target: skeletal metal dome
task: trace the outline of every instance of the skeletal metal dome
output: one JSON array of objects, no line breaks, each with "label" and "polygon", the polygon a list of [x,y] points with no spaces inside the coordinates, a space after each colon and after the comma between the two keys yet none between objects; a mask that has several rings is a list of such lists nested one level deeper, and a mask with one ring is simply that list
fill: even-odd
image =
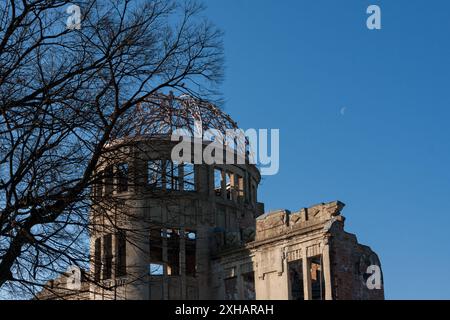
[{"label": "skeletal metal dome", "polygon": [[198,99],[185,94],[176,98],[172,93],[169,94],[157,94],[141,103],[126,116],[121,127],[121,133],[119,134],[122,138],[156,136],[169,136],[177,130],[182,130],[193,136],[198,133],[213,129],[223,133],[228,129],[237,129],[237,125],[229,115],[225,113],[216,106],[210,102]]}]

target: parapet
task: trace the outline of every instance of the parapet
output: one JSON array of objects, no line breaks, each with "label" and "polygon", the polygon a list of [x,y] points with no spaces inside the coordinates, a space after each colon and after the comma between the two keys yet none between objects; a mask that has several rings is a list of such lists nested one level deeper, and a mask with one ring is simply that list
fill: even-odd
[{"label": "parapet", "polygon": [[291,212],[288,210],[279,210],[267,213],[257,218],[256,225],[256,241],[268,239],[286,234],[295,230],[311,227],[315,225],[326,223],[334,218],[337,220],[344,221],[344,217],[341,216],[341,212],[345,205],[345,204],[339,201],[334,201],[334,202],[318,204],[308,208],[304,208],[296,212]]}]

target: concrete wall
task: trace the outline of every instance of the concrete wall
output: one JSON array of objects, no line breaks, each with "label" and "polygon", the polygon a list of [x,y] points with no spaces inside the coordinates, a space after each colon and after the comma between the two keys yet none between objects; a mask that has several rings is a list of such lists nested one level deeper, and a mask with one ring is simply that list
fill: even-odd
[{"label": "concrete wall", "polygon": [[[256,196],[250,197],[250,184],[258,185],[260,180],[259,171],[252,165],[195,165],[195,191],[149,189],[146,185],[147,160],[170,159],[173,142],[164,141],[141,141],[138,145],[115,149],[108,157],[112,162],[108,160],[99,172],[111,164],[125,162],[129,163],[130,185],[127,192],[114,193],[106,200],[115,207],[98,214],[94,214],[93,220],[97,219],[92,237],[91,248],[91,257],[95,256],[94,240],[119,229],[128,230],[127,255],[127,276],[118,279],[113,272],[112,279],[101,281],[107,288],[94,285],[92,299],[189,299],[193,297],[204,299],[223,296],[210,286],[215,275],[211,270],[211,256],[220,250],[226,248],[240,247],[243,243],[254,239],[255,218],[263,213],[263,205],[257,202]],[[180,274],[175,276],[149,276],[150,252],[149,234],[151,229],[174,229],[182,231],[196,231],[196,251],[197,271],[195,277],[186,276],[184,240],[180,237]],[[223,184],[222,194],[218,197],[214,189],[214,168],[231,174],[231,183],[237,183],[237,176],[244,177],[244,197],[239,199],[237,190],[231,189],[231,200],[227,194],[227,186]],[[167,260],[167,248],[163,250],[163,259]],[[94,262],[89,273],[94,274]],[[93,212],[102,210],[94,207]],[[162,245],[166,248],[166,243],[164,239]],[[102,202],[99,207],[105,206]]]},{"label": "concrete wall", "polygon": [[321,204],[292,213],[286,210],[275,211],[257,218],[256,240],[246,246],[246,251],[230,253],[225,251],[221,257],[222,264],[227,264],[231,261],[239,260],[239,253],[243,258],[246,254],[253,257],[252,261],[255,275],[256,298],[263,300],[271,299],[282,300],[292,299],[292,281],[289,268],[289,263],[298,261],[303,275],[303,298],[307,300],[313,299],[384,299],[383,285],[378,289],[371,290],[367,285],[367,280],[370,275],[366,272],[368,267],[374,265],[381,269],[381,265],[377,255],[368,247],[359,244],[355,236],[344,231],[344,224],[345,218],[339,214],[345,205],[340,202],[334,202],[326,204]]},{"label": "concrete wall", "polygon": [[[90,253],[92,258],[91,268],[85,276],[91,281],[83,284],[90,294],[82,293],[79,297],[94,299],[127,299],[136,300],[159,299],[242,299],[285,300],[294,298],[293,285],[303,289],[303,299],[384,299],[383,284],[380,289],[370,290],[367,285],[367,268],[374,265],[382,269],[377,255],[368,247],[359,244],[355,236],[344,231],[344,218],[341,214],[344,204],[338,201],[302,209],[296,212],[281,210],[264,214],[264,205],[257,202],[257,196],[252,193],[251,185],[258,186],[260,179],[259,171],[252,165],[221,165],[217,166],[195,165],[195,191],[155,189],[147,185],[147,160],[169,159],[173,144],[166,140],[142,140],[133,145],[112,147],[98,171],[104,171],[108,166],[125,162],[129,164],[128,191],[118,192],[104,184],[101,197],[93,197],[94,203],[91,214],[92,228]],[[179,274],[168,275],[168,238],[162,238],[162,259],[164,263],[164,275],[150,275],[150,235],[152,230],[162,234],[169,229],[179,231]],[[101,279],[97,286],[93,284],[95,273],[95,241],[99,239],[102,251],[108,234],[112,234],[112,273],[109,279],[104,278],[104,270],[109,261],[103,252],[101,256]],[[231,184],[238,175],[244,178],[244,198],[237,197],[238,191],[234,189],[228,194],[225,182],[221,184],[222,194],[217,195],[214,185],[214,168],[231,173]],[[196,234],[196,276],[187,275],[185,244],[187,240],[183,234],[193,230]],[[119,276],[115,267],[118,263],[116,234],[118,230],[126,231],[126,275]],[[302,274],[302,280],[293,280],[293,274],[298,271]],[[43,297],[50,298],[51,294],[45,293]],[[296,270],[289,269],[294,263]]]}]

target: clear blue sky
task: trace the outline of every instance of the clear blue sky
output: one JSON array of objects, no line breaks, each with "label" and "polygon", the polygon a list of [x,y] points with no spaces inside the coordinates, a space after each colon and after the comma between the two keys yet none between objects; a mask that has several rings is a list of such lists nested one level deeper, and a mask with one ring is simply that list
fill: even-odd
[{"label": "clear blue sky", "polygon": [[[371,246],[380,256],[384,273],[386,297],[390,299],[450,298],[450,80],[450,0],[399,0],[393,1],[367,0],[207,0],[209,18],[225,31],[227,70],[223,89],[226,100],[225,110],[237,120],[242,128],[279,128],[281,132],[281,170],[277,176],[264,178],[258,197],[266,203],[266,210],[284,208],[294,210],[317,203],[339,199],[348,205],[342,213],[347,217],[346,229],[357,234],[360,242]],[[371,4],[380,5],[382,12],[382,31],[371,31],[366,28],[366,8]]]}]

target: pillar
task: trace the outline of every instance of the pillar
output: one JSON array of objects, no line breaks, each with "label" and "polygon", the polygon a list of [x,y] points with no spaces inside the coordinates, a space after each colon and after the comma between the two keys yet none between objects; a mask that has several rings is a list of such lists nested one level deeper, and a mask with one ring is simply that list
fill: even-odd
[{"label": "pillar", "polygon": [[303,250],[302,266],[303,270],[303,277],[304,295],[304,299],[307,300],[312,300],[312,296],[311,275],[311,270],[310,261],[307,256],[306,250]]},{"label": "pillar", "polygon": [[332,290],[331,269],[330,252],[329,240],[327,236],[324,241],[324,246],[322,258],[323,266],[324,283],[325,293],[325,300],[331,300],[333,299]]}]

